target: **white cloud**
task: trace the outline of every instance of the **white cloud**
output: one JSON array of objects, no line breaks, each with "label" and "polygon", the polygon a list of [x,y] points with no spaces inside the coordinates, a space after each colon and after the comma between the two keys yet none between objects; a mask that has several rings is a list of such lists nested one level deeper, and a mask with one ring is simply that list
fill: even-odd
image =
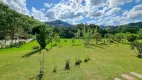
[{"label": "white cloud", "polygon": [[45,13],[45,17],[49,18],[48,19],[48,21],[52,21],[57,19],[56,12],[55,12],[51,10],[49,11],[47,11],[46,15]]},{"label": "white cloud", "polygon": [[26,6],[26,0],[2,0],[2,2],[8,5],[9,6],[11,6],[9,7],[15,10],[20,13],[27,15],[29,15],[29,12]]},{"label": "white cloud", "polygon": [[118,8],[117,7],[110,9],[106,14],[107,16],[114,15],[115,15],[120,12],[121,8]]},{"label": "white cloud", "polygon": [[48,21],[48,18],[44,16],[46,15],[40,10],[38,10],[33,7],[32,6],[32,11],[31,16],[34,16],[34,18],[43,22]]},{"label": "white cloud", "polygon": [[44,7],[43,9],[42,7],[41,11],[45,11]]},{"label": "white cloud", "polygon": [[138,3],[141,1],[139,0],[134,1],[137,3]]},{"label": "white cloud", "polygon": [[133,7],[130,11],[126,11],[122,14],[128,18],[126,19],[133,19],[142,18],[142,4],[138,5],[137,5]]},{"label": "white cloud", "polygon": [[89,6],[102,6],[102,4],[103,4],[105,0],[84,0],[86,1],[86,5]]},{"label": "white cloud", "polygon": [[51,4],[47,3],[44,3],[44,6],[48,8],[52,7],[53,6],[52,2]]},{"label": "white cloud", "polygon": [[124,3],[129,3],[133,1],[134,0],[108,0],[109,4],[109,6],[110,8],[115,7],[122,5],[126,4]]},{"label": "white cloud", "polygon": [[82,9],[82,3],[81,5],[82,1],[83,0],[70,0],[66,2],[64,1],[62,1],[54,6],[54,7],[51,8],[47,11],[46,16],[49,20],[55,20],[60,19],[60,20],[73,22],[79,20],[80,20],[84,17],[81,16],[85,13],[82,12],[84,11],[80,9]]},{"label": "white cloud", "polygon": [[[9,5],[10,7],[11,8],[23,14],[29,15],[30,16],[34,16],[34,18],[43,22],[46,21],[60,20],[68,22],[74,24],[80,23],[82,21],[86,23],[92,23],[102,25],[114,25],[123,24],[131,22],[142,21],[138,18],[142,18],[142,4],[137,5],[135,6],[130,10],[124,10],[123,7],[121,11],[122,4],[123,5],[127,3],[131,3],[132,1],[137,4],[142,0],[135,0],[137,1],[131,0],[61,0],[59,3],[55,4],[44,3],[44,7],[37,10],[36,8],[32,7],[32,9],[29,13],[29,11],[26,7],[26,0],[2,0],[4,3]],[[85,19],[89,19],[89,22],[88,20],[83,20],[85,18]],[[124,14],[119,14],[119,13],[123,13]]]},{"label": "white cloud", "polygon": [[100,17],[102,14],[102,12],[96,9],[93,9],[89,12],[88,13],[87,17],[93,18]]}]

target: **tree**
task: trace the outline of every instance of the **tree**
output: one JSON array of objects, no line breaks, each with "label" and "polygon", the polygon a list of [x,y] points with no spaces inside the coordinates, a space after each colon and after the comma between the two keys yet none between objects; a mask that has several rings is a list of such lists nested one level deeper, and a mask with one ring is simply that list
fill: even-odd
[{"label": "tree", "polygon": [[111,44],[114,40],[114,35],[112,34],[107,33],[106,35],[105,33],[105,38],[107,38],[110,43],[110,46]]},{"label": "tree", "polygon": [[98,42],[101,38],[102,37],[100,33],[98,32],[97,27],[94,33],[94,36],[93,36],[96,41],[96,44],[98,44]]},{"label": "tree", "polygon": [[117,42],[120,42],[123,38],[124,40],[124,36],[123,33],[117,33],[116,35],[115,33],[115,38]]},{"label": "tree", "polygon": [[76,38],[79,39],[80,39],[80,30],[78,29],[76,34]]},{"label": "tree", "polygon": [[142,27],[137,33],[140,37],[142,40]]},{"label": "tree", "polygon": [[39,33],[36,34],[36,39],[38,43],[39,43],[41,48],[44,49],[45,49],[46,45],[50,43],[52,40],[52,29],[47,26],[48,25],[42,24],[38,26],[39,28]]},{"label": "tree", "polygon": [[87,30],[86,26],[87,25],[85,25],[83,30],[82,30],[84,41],[85,39],[85,45],[90,45],[90,42],[92,38],[92,31],[94,31],[89,28]]},{"label": "tree", "polygon": [[56,46],[59,41],[60,43],[60,37],[58,33],[57,32],[54,36],[55,44]]},{"label": "tree", "polygon": [[[134,48],[135,46],[138,51],[137,55],[138,55],[139,58],[142,58],[142,43],[138,42],[134,42],[133,44]],[[134,49],[133,48],[133,50],[134,50]]]},{"label": "tree", "polygon": [[127,40],[130,42],[134,42],[138,37],[138,35],[134,34],[128,34],[127,36]]}]

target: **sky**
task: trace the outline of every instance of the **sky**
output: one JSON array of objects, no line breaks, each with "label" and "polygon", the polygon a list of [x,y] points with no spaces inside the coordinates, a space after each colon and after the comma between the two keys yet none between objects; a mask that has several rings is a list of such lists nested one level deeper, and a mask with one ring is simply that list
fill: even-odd
[{"label": "sky", "polygon": [[25,15],[33,16],[36,19],[42,22],[52,21],[57,20],[61,20],[67,22],[71,24],[77,24],[82,23],[102,25],[108,26],[106,25],[120,25],[129,23],[140,22],[142,21],[142,0],[2,0],[2,2],[8,5],[9,5],[10,8],[16,11]]}]

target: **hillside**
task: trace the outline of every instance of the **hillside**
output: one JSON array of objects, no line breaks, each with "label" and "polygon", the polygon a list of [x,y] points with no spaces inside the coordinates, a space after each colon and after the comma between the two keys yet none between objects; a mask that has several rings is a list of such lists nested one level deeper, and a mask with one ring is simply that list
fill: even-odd
[{"label": "hillside", "polygon": [[41,24],[42,23],[36,20],[32,17],[30,17],[26,15],[21,14],[13,10],[6,5],[2,3],[0,3],[0,39],[9,39],[7,40],[11,39],[12,40],[16,38],[22,38],[26,39],[30,37],[29,35],[31,32],[33,27],[34,28],[37,24]]},{"label": "hillside", "polygon": [[59,20],[54,20],[56,21],[44,22],[47,24],[58,27],[71,27],[72,25],[66,22]]},{"label": "hillside", "polygon": [[130,26],[136,27],[134,26],[136,26],[140,28],[142,28],[142,22],[138,22],[134,23],[130,23],[125,25]]}]

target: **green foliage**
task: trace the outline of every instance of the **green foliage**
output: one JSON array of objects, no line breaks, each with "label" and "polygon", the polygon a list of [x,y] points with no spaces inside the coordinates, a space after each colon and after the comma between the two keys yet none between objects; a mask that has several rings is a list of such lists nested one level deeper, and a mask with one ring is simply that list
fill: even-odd
[{"label": "green foliage", "polygon": [[90,28],[86,28],[86,26],[84,26],[83,33],[83,39],[85,40],[84,44],[85,42],[85,45],[90,45],[91,40],[93,36],[93,29],[91,30]]},{"label": "green foliage", "polygon": [[53,73],[56,73],[57,71],[57,66],[55,65],[54,64]]},{"label": "green foliage", "polygon": [[67,42],[66,38],[64,41],[65,42]]},{"label": "green foliage", "polygon": [[44,49],[45,49],[46,45],[50,43],[52,40],[52,29],[47,26],[48,25],[42,24],[38,26],[39,28],[39,33],[36,34],[36,39],[38,43],[39,43],[41,48]]},{"label": "green foliage", "polygon": [[70,70],[70,59],[68,59],[67,61],[66,59],[65,70]]},{"label": "green foliage", "polygon": [[75,65],[78,66],[82,63],[82,60],[78,59],[76,59]]},{"label": "green foliage", "polygon": [[106,33],[104,37],[107,38],[111,45],[112,42],[113,43],[115,38],[113,34],[111,34],[107,33],[107,35]]},{"label": "green foliage", "polygon": [[137,49],[138,50],[138,54],[137,54],[139,58],[142,58],[142,43],[140,42],[135,42],[134,45]]},{"label": "green foliage", "polygon": [[96,29],[93,36],[96,41],[96,45],[98,42],[99,40],[100,42],[102,35],[98,32],[97,27]]},{"label": "green foliage", "polygon": [[41,47],[37,46],[33,46],[32,49],[39,49]]},{"label": "green foliage", "polygon": [[90,57],[88,55],[84,60],[84,62],[88,62],[90,59]]},{"label": "green foliage", "polygon": [[142,27],[137,33],[137,35],[139,35],[142,40]]},{"label": "green foliage", "polygon": [[[0,39],[6,39],[6,37],[10,37],[11,40],[14,40],[16,38],[20,38],[20,40],[22,35],[22,38],[26,39],[30,37],[29,36],[33,27],[37,26],[35,25],[42,23],[38,21],[25,15],[23,15],[13,10],[12,10],[6,5],[1,2],[0,3]],[[15,36],[18,34],[20,36]]]},{"label": "green foliage", "polygon": [[130,42],[134,42],[138,37],[138,35],[134,34],[127,34],[127,40]]},{"label": "green foliage", "polygon": [[117,33],[116,35],[115,33],[115,38],[117,42],[120,42],[123,38],[124,40],[124,34],[122,33]]},{"label": "green foliage", "polygon": [[54,36],[55,44],[58,45],[56,44],[60,42],[60,37],[58,33],[57,32]]},{"label": "green foliage", "polygon": [[135,47],[134,42],[131,42],[130,45],[130,49],[133,50],[134,50]]}]

